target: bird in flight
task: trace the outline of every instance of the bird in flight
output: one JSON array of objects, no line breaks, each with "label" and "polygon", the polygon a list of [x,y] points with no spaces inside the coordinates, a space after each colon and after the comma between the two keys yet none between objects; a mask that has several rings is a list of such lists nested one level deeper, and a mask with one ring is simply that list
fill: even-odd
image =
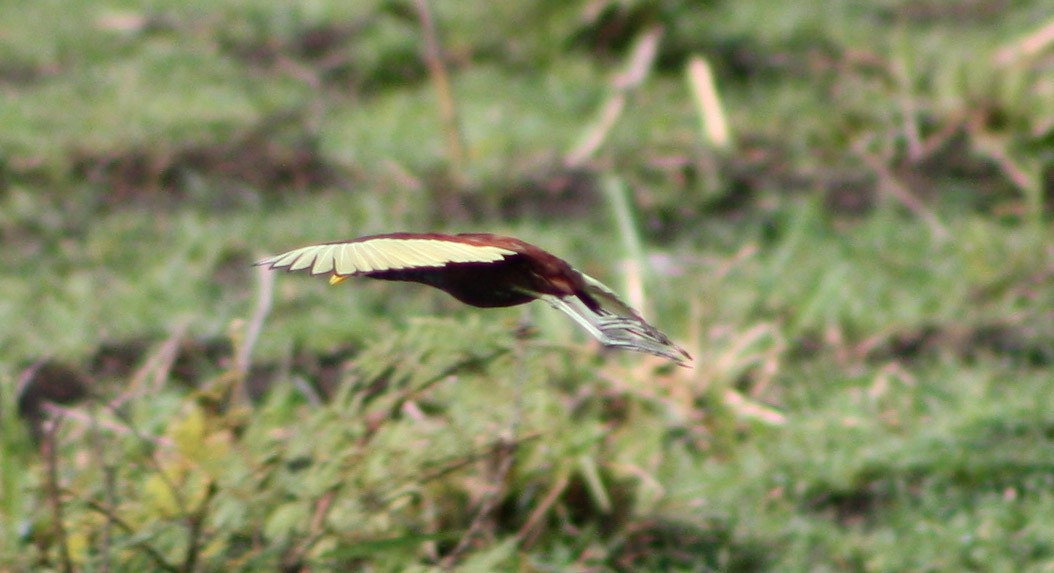
[{"label": "bird in flight", "polygon": [[505,307],[523,304],[539,299],[564,312],[605,346],[629,349],[664,357],[684,367],[691,361],[690,355],[657,329],[645,321],[637,311],[619,299],[613,291],[595,279],[574,269],[565,261],[535,246],[515,238],[489,234],[390,233],[307,246],[258,261],[255,265],[291,271],[306,271],[313,275],[329,275],[330,284],[336,285],[352,275],[384,280],[417,282],[443,290],[461,302],[478,307]]}]

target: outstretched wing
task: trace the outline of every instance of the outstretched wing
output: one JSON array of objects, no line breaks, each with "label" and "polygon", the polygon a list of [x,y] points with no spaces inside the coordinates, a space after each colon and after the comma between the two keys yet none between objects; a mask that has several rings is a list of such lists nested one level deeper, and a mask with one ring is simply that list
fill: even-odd
[{"label": "outstretched wing", "polygon": [[586,303],[580,296],[557,296],[549,295],[541,297],[551,305],[567,314],[603,344],[607,346],[629,349],[644,352],[671,359],[682,366],[687,366],[692,359],[686,351],[674,343],[663,333],[645,321],[638,312],[620,299],[613,291],[597,280],[582,273],[585,284],[585,292],[595,305]]},{"label": "outstretched wing", "polygon": [[332,274],[331,282],[338,282],[348,276],[414,269],[440,268],[453,263],[484,263],[500,261],[517,253],[494,245],[473,244],[456,240],[447,240],[441,236],[422,235],[381,236],[307,246],[258,261],[256,265],[267,266],[272,269],[285,269],[289,271],[308,271],[313,275]]},{"label": "outstretched wing", "polygon": [[[350,276],[361,275],[390,280],[412,280],[442,289],[464,302],[478,306],[509,306],[540,298],[567,314],[604,345],[645,352],[671,359],[684,366],[692,358],[664,334],[649,324],[631,307],[600,282],[571,268],[567,263],[536,247],[512,238],[478,234],[455,235],[394,233],[303,247],[259,261],[255,264],[290,271],[306,271],[314,275],[330,275],[330,283],[335,284]],[[507,261],[518,261],[516,266],[486,264]]]}]

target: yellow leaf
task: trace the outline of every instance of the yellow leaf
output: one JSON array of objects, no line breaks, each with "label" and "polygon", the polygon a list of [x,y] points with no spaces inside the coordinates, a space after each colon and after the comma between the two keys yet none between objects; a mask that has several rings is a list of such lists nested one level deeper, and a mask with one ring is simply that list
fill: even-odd
[{"label": "yellow leaf", "polygon": [[149,507],[164,516],[169,517],[179,514],[179,508],[173,492],[168,483],[158,474],[154,474],[147,478],[143,485],[143,496],[144,500]]},{"label": "yellow leaf", "polygon": [[206,449],[206,445],[204,440],[206,431],[206,420],[204,412],[196,404],[190,403],[187,408],[186,414],[181,418],[175,419],[169,426],[166,432],[175,445],[179,453],[192,460],[200,458]]}]

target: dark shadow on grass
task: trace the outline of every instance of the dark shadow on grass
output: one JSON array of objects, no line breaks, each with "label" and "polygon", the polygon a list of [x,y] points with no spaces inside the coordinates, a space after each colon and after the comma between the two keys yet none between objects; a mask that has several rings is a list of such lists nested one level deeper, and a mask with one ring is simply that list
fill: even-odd
[{"label": "dark shadow on grass", "polygon": [[[103,152],[81,151],[72,157],[73,175],[105,190],[99,197],[98,204],[110,208],[136,207],[156,209],[172,208],[190,201],[208,209],[232,209],[256,203],[263,199],[279,200],[288,195],[326,188],[342,180],[341,173],[322,156],[313,139],[305,130],[302,120],[294,114],[268,119],[240,134],[236,134],[220,143],[189,143]],[[196,188],[209,188],[208,194],[195,193]],[[214,183],[202,186],[201,181]]]},{"label": "dark shadow on grass", "polygon": [[263,73],[292,75],[318,88],[332,88],[348,94],[367,95],[389,89],[406,89],[427,80],[427,72],[416,43],[386,45],[378,53],[373,35],[384,35],[383,31],[373,30],[381,24],[403,28],[409,33],[417,27],[416,21],[405,22],[398,14],[393,20],[391,10],[371,13],[360,20],[312,24],[285,36],[269,35],[265,33],[249,38],[224,37],[220,39],[221,49],[234,58]]},{"label": "dark shadow on grass", "polygon": [[46,404],[70,405],[79,402],[88,396],[93,383],[87,375],[75,367],[68,364],[49,359],[40,361],[27,367],[20,376],[17,400],[18,414],[25,424],[34,442],[39,443],[44,436],[43,425],[47,417]]},{"label": "dark shadow on grass", "polygon": [[907,447],[901,453],[885,462],[872,462],[861,467],[846,485],[835,485],[821,478],[805,488],[800,501],[803,511],[823,516],[845,526],[869,526],[883,524],[883,513],[898,505],[916,506],[939,500],[942,506],[969,505],[987,496],[997,496],[1013,500],[1037,492],[1045,492],[1054,486],[1054,465],[1050,443],[1054,442],[1054,417],[1029,418],[993,416],[967,422],[949,431],[949,437],[929,439]]},{"label": "dark shadow on grass", "polygon": [[609,564],[614,570],[622,572],[645,571],[717,571],[743,573],[767,570],[774,548],[756,540],[740,539],[731,525],[717,520],[712,520],[704,524],[698,524],[661,518],[652,518],[635,521],[627,526],[614,545]]},{"label": "dark shadow on grass", "polygon": [[892,361],[909,364],[950,355],[968,363],[993,357],[1005,359],[1030,368],[1044,368],[1054,364],[1054,347],[1050,346],[1051,334],[1044,324],[989,323],[980,325],[930,324],[882,334],[867,340],[846,341],[842,347],[835,348],[829,345],[820,334],[806,333],[797,337],[791,346],[790,355],[796,359],[812,359],[831,353],[855,357],[870,364],[880,364]]},{"label": "dark shadow on grass", "polygon": [[0,86],[5,87],[13,87],[18,88],[31,86],[40,82],[49,76],[49,72],[31,64],[14,61],[0,63]]},{"label": "dark shadow on grass", "polygon": [[595,171],[583,169],[570,170],[555,166],[538,173],[516,180],[497,181],[483,185],[478,189],[469,189],[460,195],[459,199],[466,218],[476,223],[491,220],[548,222],[587,219],[598,211],[605,213],[598,185],[598,175]]},{"label": "dark shadow on grass", "polygon": [[932,325],[892,334],[887,340],[870,351],[867,356],[869,361],[880,362],[892,359],[912,361],[934,357],[942,352],[950,352],[967,361],[974,361],[988,356],[1003,357],[1031,367],[1045,367],[1054,363],[1054,350],[1049,343],[1049,337],[1034,327],[1021,324],[1002,324],[995,323],[967,328],[959,326],[944,327]]},{"label": "dark shadow on grass", "polygon": [[821,515],[844,526],[867,526],[877,522],[880,512],[893,502],[894,481],[900,476],[886,474],[887,467],[880,472],[862,472],[851,486],[838,486],[822,481],[812,485],[803,496],[803,508],[808,512]]}]

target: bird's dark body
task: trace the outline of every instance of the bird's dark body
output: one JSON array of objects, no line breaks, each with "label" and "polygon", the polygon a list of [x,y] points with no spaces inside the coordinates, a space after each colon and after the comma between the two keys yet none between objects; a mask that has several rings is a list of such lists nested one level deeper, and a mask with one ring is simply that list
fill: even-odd
[{"label": "bird's dark body", "polygon": [[431,286],[444,291],[465,304],[486,308],[514,306],[531,302],[536,297],[513,286],[520,283],[506,278],[511,274],[508,263],[499,264],[487,263],[476,264],[472,263],[448,264],[440,274],[433,269],[397,270],[369,273],[364,276],[384,280],[414,282]]},{"label": "bird's dark body", "polygon": [[456,236],[470,242],[498,246],[517,252],[501,261],[482,263],[448,263],[440,269],[434,268],[402,269],[367,273],[363,276],[384,280],[416,282],[441,289],[465,304],[486,308],[514,306],[529,303],[540,295],[577,296],[590,308],[596,309],[600,306],[584,289],[584,281],[579,273],[564,261],[534,246],[512,238],[485,234],[462,234]]}]

